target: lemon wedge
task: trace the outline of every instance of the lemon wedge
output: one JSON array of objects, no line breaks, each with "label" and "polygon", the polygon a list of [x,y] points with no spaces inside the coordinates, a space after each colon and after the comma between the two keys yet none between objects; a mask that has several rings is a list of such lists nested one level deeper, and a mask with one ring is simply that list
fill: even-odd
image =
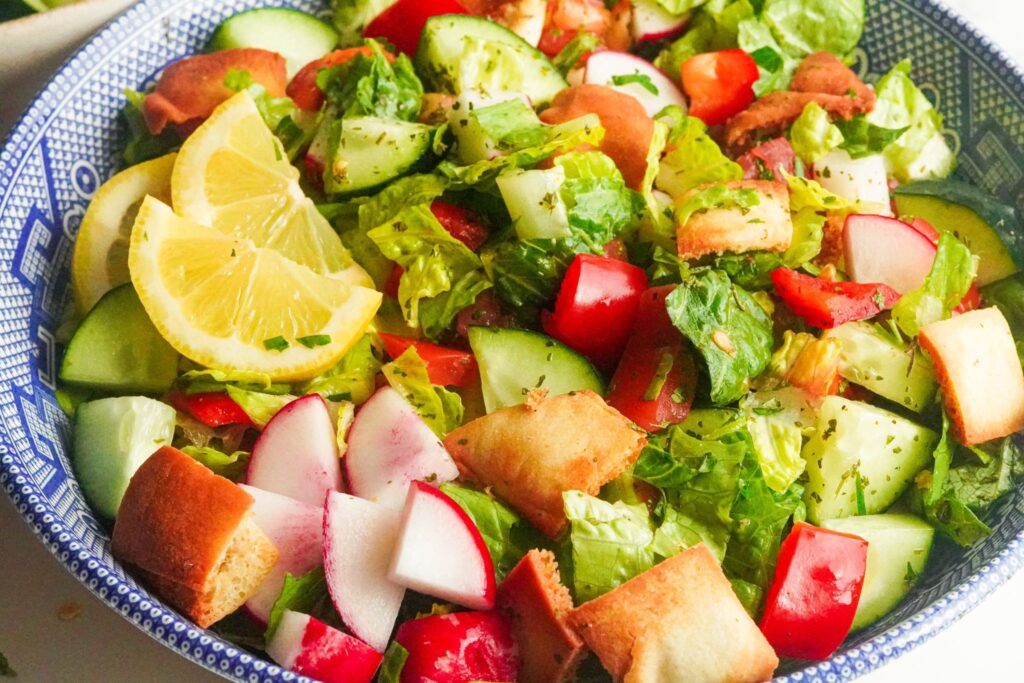
[{"label": "lemon wedge", "polygon": [[181,353],[200,365],[231,371],[265,373],[276,381],[296,381],[311,378],[334,366],[362,335],[380,306],[380,293],[316,271],[242,234],[244,230],[226,231],[210,228],[175,214],[167,205],[151,197],[143,201],[132,231],[128,260],[132,281],[149,316],[165,339]]},{"label": "lemon wedge", "polygon": [[167,203],[171,197],[171,177],[176,155],[170,154],[165,156],[133,166],[115,175],[97,190],[83,219],[76,239],[72,261],[72,283],[75,303],[80,315],[89,312],[103,295],[114,288],[129,281],[128,250],[131,231],[138,209],[147,195],[151,195]]},{"label": "lemon wedge", "polygon": [[173,169],[172,194],[174,209],[180,216],[238,239],[250,240],[255,246],[272,249],[294,262],[319,274],[372,288],[372,280],[354,261],[331,226],[301,189],[299,171],[290,164],[282,145],[265,124],[249,94],[242,91],[222,104],[183,144]]}]

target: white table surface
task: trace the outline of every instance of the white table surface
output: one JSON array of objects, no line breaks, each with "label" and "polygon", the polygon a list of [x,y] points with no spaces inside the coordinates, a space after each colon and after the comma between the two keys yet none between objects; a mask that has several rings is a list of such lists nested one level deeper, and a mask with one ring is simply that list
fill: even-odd
[{"label": "white table surface", "polygon": [[[5,498],[0,504],[0,648],[18,674],[18,683],[113,683],[143,681],[150,683],[213,682],[223,679],[202,670],[149,638],[94,597],[54,560]],[[866,683],[1024,680],[1024,657],[1021,653],[1020,612],[1024,607],[1024,576],[1022,572],[956,624],[905,657],[861,679]],[[956,8],[1008,49],[1019,62],[1024,64],[1024,44],[1018,35],[1024,20],[1023,6],[1009,0],[947,0],[947,4]],[[10,99],[0,99],[0,135],[4,135],[15,118]],[[49,71],[32,75],[41,80]]]}]

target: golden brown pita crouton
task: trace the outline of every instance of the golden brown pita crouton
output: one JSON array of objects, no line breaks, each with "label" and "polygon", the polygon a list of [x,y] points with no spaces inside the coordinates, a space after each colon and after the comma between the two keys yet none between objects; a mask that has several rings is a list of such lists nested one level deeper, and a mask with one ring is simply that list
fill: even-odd
[{"label": "golden brown pita crouton", "polygon": [[[677,225],[677,240],[679,257],[683,259],[698,258],[705,255],[729,252],[740,253],[757,250],[782,252],[789,248],[792,241],[793,229],[787,184],[778,181],[741,180],[722,183],[732,189],[747,188],[755,190],[760,194],[759,204],[749,208],[726,206],[697,212],[688,217],[685,223]],[[711,185],[702,185],[681,196],[677,203],[683,204],[691,197],[707,189]]]},{"label": "golden brown pita crouton", "polygon": [[620,475],[639,455],[646,442],[641,433],[624,417],[593,392],[582,391],[539,400],[531,406],[522,405],[503,409],[468,423],[449,434],[444,442],[465,480],[490,488],[494,494],[516,509],[542,532],[555,539],[567,525],[562,498],[562,491],[579,490],[595,496],[604,484]]},{"label": "golden brown pita crouton", "polygon": [[919,333],[920,342],[934,360],[937,378],[942,389],[947,412],[952,420],[960,441],[967,445],[975,445],[1012,434],[1024,428],[1024,375],[1008,323],[998,308],[986,308],[925,326]]},{"label": "golden brown pita crouton", "polygon": [[536,549],[530,551],[509,574],[498,588],[497,605],[509,616],[518,642],[521,661],[519,680],[523,683],[559,683],[574,679],[576,669],[586,652],[580,637],[567,625],[566,618],[574,606],[568,590],[561,582],[554,554],[549,551]]},{"label": "golden brown pita crouton", "polygon": [[754,133],[776,133],[789,126],[798,118],[809,103],[816,102],[833,116],[848,120],[857,114],[869,112],[875,107],[875,93],[833,54],[825,52],[809,55],[797,68],[789,91],[770,93],[759,99],[727,123],[725,137],[726,144],[734,149],[741,149],[749,144]]},{"label": "golden brown pita crouton", "polygon": [[778,664],[775,652],[744,609],[714,557],[705,545],[700,544],[665,561],[606,594],[575,609],[569,616],[569,621],[615,679],[627,683],[673,683],[677,681],[708,683],[751,683],[769,680]]}]

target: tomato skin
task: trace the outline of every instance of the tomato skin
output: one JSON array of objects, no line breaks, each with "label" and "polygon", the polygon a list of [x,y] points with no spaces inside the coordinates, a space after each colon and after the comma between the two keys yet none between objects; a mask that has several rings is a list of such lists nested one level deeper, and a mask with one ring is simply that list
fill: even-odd
[{"label": "tomato skin", "polygon": [[779,268],[771,273],[771,278],[778,294],[789,309],[814,327],[829,329],[847,322],[869,318],[890,307],[900,298],[900,294],[885,284],[877,284],[829,281],[802,274],[787,268]]},{"label": "tomato skin", "polygon": [[246,412],[232,399],[227,394],[216,392],[189,394],[179,391],[174,391],[167,395],[167,401],[176,409],[190,415],[205,425],[212,428],[238,424],[254,426],[253,422]]},{"label": "tomato skin", "polygon": [[780,656],[811,660],[826,660],[843,642],[853,622],[863,586],[868,544],[864,539],[798,522],[781,545],[774,580],[768,592],[760,628],[769,642]]},{"label": "tomato skin", "polygon": [[468,14],[467,10],[455,0],[399,0],[396,3],[376,17],[364,30],[364,37],[373,38],[384,38],[394,45],[397,49],[411,57],[416,53],[425,22],[433,16],[451,14]]},{"label": "tomato skin", "polygon": [[475,379],[478,373],[477,363],[471,353],[434,344],[429,342],[414,340],[386,333],[380,331],[379,335],[389,356],[394,359],[402,355],[408,348],[413,347],[425,364],[430,381],[435,385],[464,387]]},{"label": "tomato skin", "polygon": [[[796,175],[796,156],[791,144],[785,137],[779,137],[755,147],[737,159],[737,163],[744,169],[744,179],[783,179],[780,171],[784,171],[790,175]],[[766,173],[772,176],[769,178],[763,177]]]},{"label": "tomato skin", "polygon": [[[607,398],[608,403],[639,426],[650,432],[658,431],[667,425],[683,422],[689,414],[697,385],[697,366],[682,335],[672,324],[665,306],[665,298],[675,289],[675,285],[647,289],[640,298],[631,335],[610,383]],[[661,389],[654,399],[645,399],[663,360],[667,355],[673,361]]]},{"label": "tomato skin", "polygon": [[710,126],[720,124],[747,108],[754,100],[753,84],[760,78],[757,63],[740,48],[699,54],[685,61],[681,68],[681,77],[684,91],[690,100],[690,115],[700,119]]},{"label": "tomato skin", "polygon": [[478,250],[487,240],[490,236],[490,231],[474,212],[459,206],[440,201],[436,201],[431,204],[431,212],[448,233],[463,243],[472,251]]},{"label": "tomato skin", "polygon": [[516,681],[519,673],[518,651],[512,630],[506,618],[496,611],[486,612],[463,612],[425,617],[408,621],[398,628],[394,639],[408,650],[409,654],[400,676],[401,683],[421,683],[428,680],[437,683],[468,683],[472,681]]},{"label": "tomato skin", "polygon": [[647,277],[643,270],[626,262],[588,254],[580,254],[575,257],[562,282],[553,313],[542,316],[542,325],[546,333],[593,360],[600,368],[609,371],[615,367],[628,341],[641,295],[648,285]]},{"label": "tomato skin", "polygon": [[[324,103],[324,95],[317,84],[317,77],[320,70],[334,67],[346,63],[360,54],[370,57],[374,54],[373,49],[368,46],[336,50],[304,66],[292,79],[287,86],[286,93],[301,109],[309,111],[318,111]],[[389,61],[393,62],[395,57],[385,52]]]}]

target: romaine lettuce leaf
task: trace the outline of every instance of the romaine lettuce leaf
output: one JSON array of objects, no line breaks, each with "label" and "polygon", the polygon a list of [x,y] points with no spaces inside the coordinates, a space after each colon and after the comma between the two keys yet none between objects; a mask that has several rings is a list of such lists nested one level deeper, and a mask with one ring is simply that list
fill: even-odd
[{"label": "romaine lettuce leaf", "polygon": [[622,176],[612,160],[601,152],[573,152],[557,157],[554,163],[565,171],[566,177],[561,193],[566,209],[573,241],[585,244],[591,253],[600,253],[608,242],[615,238],[624,230],[637,222],[643,208],[641,196],[626,186]]},{"label": "romaine lettuce leaf", "polygon": [[429,379],[426,365],[417,353],[415,347],[410,346],[402,355],[382,367],[381,370],[391,386],[403,396],[416,410],[419,415],[441,439],[461,424],[464,412],[461,397],[456,393],[432,384]]},{"label": "romaine lettuce leaf", "polygon": [[752,17],[741,21],[738,26],[737,42],[739,47],[748,52],[758,65],[760,76],[753,86],[755,94],[760,97],[768,93],[787,89],[800,59],[792,55],[781,46],[768,25],[759,18]]},{"label": "romaine lettuce leaf", "polygon": [[481,534],[492,558],[497,581],[501,582],[529,550],[536,548],[547,548],[550,544],[540,533],[514,511],[487,493],[449,482],[441,485],[441,491],[451,497],[475,523]]},{"label": "romaine lettuce leaf", "polygon": [[299,577],[295,577],[289,573],[285,576],[281,591],[271,608],[265,638],[269,642],[280,623],[280,619],[285,610],[291,610],[315,616],[322,619],[325,613],[333,612],[327,587],[324,570],[321,566]]},{"label": "romaine lettuce leaf", "polygon": [[279,410],[297,397],[290,395],[278,395],[246,390],[234,385],[226,385],[225,389],[229,397],[240,406],[258,428],[262,429]]},{"label": "romaine lettuce leaf", "polygon": [[229,455],[211,447],[200,447],[188,445],[182,447],[181,451],[188,455],[218,475],[236,482],[241,480],[246,471],[250,453],[243,451],[235,451]]},{"label": "romaine lettuce leaf", "polygon": [[553,302],[563,277],[576,254],[574,247],[565,240],[509,240],[500,243],[487,251],[483,258],[499,299],[512,311],[525,319],[535,319],[540,310]]},{"label": "romaine lettuce leaf", "polygon": [[[710,51],[737,48],[737,35],[740,22],[755,15],[754,4],[748,0],[708,0],[695,13],[684,34],[659,54],[655,61],[657,67],[669,74],[678,75],[683,62],[697,54]],[[756,0],[758,6],[762,4],[760,0]]]},{"label": "romaine lettuce leaf", "polygon": [[656,182],[658,188],[676,198],[701,184],[742,179],[743,169],[723,153],[717,143],[707,135],[707,125],[698,119],[683,115],[681,111],[667,110],[658,115],[660,120],[673,122],[668,141],[670,151],[662,159]]},{"label": "romaine lettuce leaf", "polygon": [[833,124],[827,111],[815,102],[810,102],[793,124],[790,133],[790,140],[794,150],[804,162],[810,164],[815,162],[843,143],[844,137],[839,128]]},{"label": "romaine lettuce leaf", "polygon": [[903,296],[892,309],[892,318],[906,335],[914,338],[925,325],[947,318],[967,293],[975,279],[978,265],[978,258],[972,255],[969,249],[950,233],[944,233],[940,236],[937,252],[931,270],[920,288]]},{"label": "romaine lettuce leaf", "polygon": [[339,35],[339,47],[348,47],[357,45],[362,42],[362,33],[366,26],[380,14],[394,4],[398,0],[332,0],[331,4],[333,24]]},{"label": "romaine lettuce leaf", "polygon": [[717,269],[690,277],[667,298],[666,305],[672,322],[697,348],[707,364],[711,387],[711,401],[718,406],[734,402],[745,393],[749,382],[766,368],[771,357],[772,341],[772,322],[768,315],[747,291],[733,283],[727,274]]},{"label": "romaine lettuce leaf", "polygon": [[379,352],[375,349],[373,336],[368,334],[363,336],[335,366],[325,373],[303,384],[300,389],[302,394],[318,393],[330,401],[348,401],[360,405],[366,401],[376,389],[375,378],[382,365]]},{"label": "romaine lettuce leaf", "polygon": [[578,31],[574,37],[565,45],[559,53],[552,58],[552,64],[564,77],[573,69],[583,56],[596,50],[601,44],[600,38],[594,34],[587,31]]},{"label": "romaine lettuce leaf", "polygon": [[126,103],[121,113],[127,125],[128,139],[122,156],[128,167],[142,162],[162,156],[176,150],[180,147],[182,140],[173,126],[167,126],[157,137],[151,134],[142,115],[142,108],[146,93],[125,88]]},{"label": "romaine lettuce leaf", "polygon": [[907,130],[886,147],[884,153],[889,174],[904,184],[916,179],[946,177],[954,170],[956,159],[942,133],[942,118],[921,90],[916,87],[910,77],[911,63],[905,59],[879,80],[875,87],[877,98],[874,109],[864,117],[867,123],[882,128],[893,130]]},{"label": "romaine lettuce leaf", "polygon": [[317,76],[317,85],[324,93],[326,101],[344,118],[367,116],[412,121],[416,120],[420,112],[423,88],[410,60],[405,54],[399,54],[393,63],[389,61],[379,43],[369,39],[367,43],[375,54],[371,57],[361,54],[340,65],[321,70]]},{"label": "romaine lettuce leaf", "polygon": [[765,0],[761,13],[762,20],[769,26],[774,37],[785,52],[799,58],[821,51],[827,51],[843,57],[857,46],[864,29],[864,0]]},{"label": "romaine lettuce leaf", "polygon": [[377,678],[378,683],[400,683],[401,677],[401,673],[410,655],[409,651],[396,640],[392,640],[389,644],[385,652],[378,671]]}]

